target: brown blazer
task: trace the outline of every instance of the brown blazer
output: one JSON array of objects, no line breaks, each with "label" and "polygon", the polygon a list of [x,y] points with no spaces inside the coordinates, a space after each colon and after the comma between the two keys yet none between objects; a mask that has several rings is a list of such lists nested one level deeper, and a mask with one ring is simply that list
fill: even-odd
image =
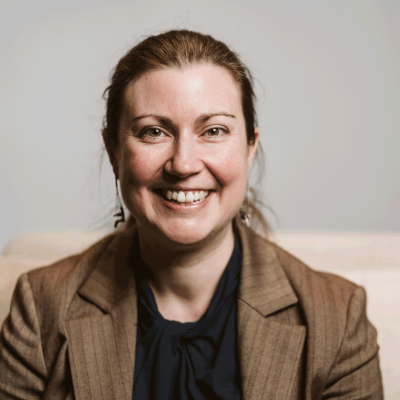
[{"label": "brown blazer", "polygon": [[[135,284],[133,276],[135,258],[130,245],[136,229],[130,228],[112,234],[81,254],[62,260],[51,266],[35,270],[21,276],[15,289],[10,312],[2,327],[0,342],[0,399],[23,399],[130,400],[132,395],[136,341],[137,310]],[[282,249],[259,236],[236,221],[235,226],[242,242],[243,260],[239,287],[237,323],[238,331],[238,354],[242,379],[243,400],[270,399],[383,399],[375,329],[366,318],[366,301],[364,289],[337,276],[312,270]]]}]

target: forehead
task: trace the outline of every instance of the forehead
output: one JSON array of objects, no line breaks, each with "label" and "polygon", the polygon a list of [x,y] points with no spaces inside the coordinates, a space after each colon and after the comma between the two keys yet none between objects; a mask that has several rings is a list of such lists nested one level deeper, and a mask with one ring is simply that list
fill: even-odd
[{"label": "forehead", "polygon": [[233,114],[240,118],[242,116],[241,97],[239,87],[229,71],[221,67],[207,64],[189,66],[182,69],[168,68],[148,72],[139,79],[128,86],[125,96],[125,108],[129,115],[152,113],[159,113],[163,115],[194,117],[200,114],[221,111]]}]

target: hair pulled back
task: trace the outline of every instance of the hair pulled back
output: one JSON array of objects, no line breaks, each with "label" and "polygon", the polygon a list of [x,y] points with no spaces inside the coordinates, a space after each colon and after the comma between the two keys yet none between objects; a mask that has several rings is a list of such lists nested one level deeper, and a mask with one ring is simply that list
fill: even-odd
[{"label": "hair pulled back", "polygon": [[[255,133],[254,129],[257,124],[255,106],[255,95],[253,87],[253,78],[249,69],[240,60],[237,54],[226,45],[210,36],[187,30],[173,30],[154,36],[149,36],[126,53],[119,61],[112,75],[110,84],[102,94],[106,101],[106,114],[103,120],[104,132],[111,143],[118,146],[118,135],[120,119],[124,104],[125,95],[128,85],[136,81],[145,74],[149,72],[166,68],[176,68],[181,69],[197,64],[211,64],[225,69],[231,74],[238,86],[241,93],[241,100],[245,123],[248,144],[253,144],[255,140]],[[261,225],[265,234],[268,233],[269,228],[262,214],[255,205],[254,202],[263,203],[258,201],[253,190],[253,202],[246,196],[244,203],[246,207]]]},{"label": "hair pulled back", "polygon": [[172,30],[156,36],[150,36],[128,51],[124,57],[118,62],[111,79],[111,83],[102,95],[107,99],[107,109],[105,118],[102,126],[107,129],[108,138],[116,144],[118,140],[118,129],[126,90],[129,84],[135,81],[148,72],[165,68],[176,68],[181,69],[194,64],[203,64],[207,63],[224,68],[231,73],[240,90],[248,143],[253,143],[255,139],[254,130],[256,123],[256,116],[254,104],[255,100],[252,75],[248,68],[240,61],[238,56],[223,43],[208,35],[186,30]]}]

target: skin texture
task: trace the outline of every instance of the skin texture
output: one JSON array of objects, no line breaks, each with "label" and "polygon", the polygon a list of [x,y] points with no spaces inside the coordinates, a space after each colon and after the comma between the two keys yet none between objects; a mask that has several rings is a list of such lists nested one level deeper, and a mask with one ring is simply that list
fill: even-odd
[{"label": "skin texture", "polygon": [[[232,219],[237,213],[245,195],[249,170],[258,144],[258,132],[256,128],[256,143],[248,146],[239,88],[229,72],[222,68],[207,64],[189,66],[181,70],[169,68],[150,72],[128,86],[125,97],[125,105],[121,118],[117,148],[106,141],[106,146],[115,173],[120,181],[122,197],[126,206],[137,222],[142,257],[152,271],[151,284],[161,313],[165,316],[179,320],[199,318],[206,309],[233,250],[234,237],[232,227]],[[161,189],[192,191],[209,190],[210,194],[206,200],[198,204],[188,205],[173,204],[162,197]]]}]

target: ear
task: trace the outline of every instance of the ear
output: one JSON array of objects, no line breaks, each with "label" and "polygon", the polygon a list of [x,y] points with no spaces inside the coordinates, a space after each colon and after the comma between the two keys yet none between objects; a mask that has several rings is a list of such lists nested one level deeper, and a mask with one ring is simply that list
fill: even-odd
[{"label": "ear", "polygon": [[102,131],[102,135],[106,150],[115,175],[118,180],[118,175],[117,148],[116,144],[112,141],[108,135],[107,129],[103,129]]},{"label": "ear", "polygon": [[254,131],[255,135],[255,139],[253,143],[248,145],[248,169],[250,170],[252,163],[258,147],[259,137],[259,128],[255,126]]}]

